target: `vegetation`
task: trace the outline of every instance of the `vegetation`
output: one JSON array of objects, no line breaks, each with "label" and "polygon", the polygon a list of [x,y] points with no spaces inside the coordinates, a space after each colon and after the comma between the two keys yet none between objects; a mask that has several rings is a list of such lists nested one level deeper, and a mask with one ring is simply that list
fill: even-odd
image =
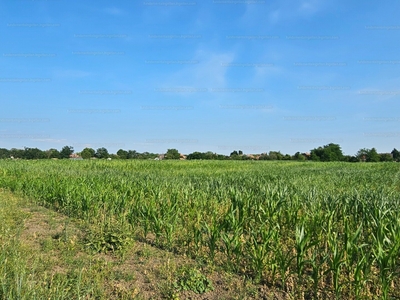
[{"label": "vegetation", "polygon": [[[399,297],[400,243],[400,174],[398,164],[348,164],[344,162],[328,163],[284,161],[280,162],[228,161],[106,161],[102,160],[66,161],[22,161],[2,160],[0,164],[0,187],[8,189],[15,194],[22,194],[34,199],[37,203],[96,226],[87,237],[87,245],[96,252],[122,252],[135,241],[140,241],[177,255],[190,257],[202,265],[211,266],[218,270],[244,277],[261,286],[267,286],[286,298],[306,299],[390,299]],[[210,292],[215,283],[194,269],[177,268],[167,298],[189,290],[196,292]]]},{"label": "vegetation", "polygon": [[[231,152],[229,156],[215,153],[210,151],[204,152],[200,152],[196,151],[184,157],[189,160],[289,160],[306,161],[306,160],[327,162],[332,161],[359,162],[381,162],[400,161],[400,154],[398,150],[394,148],[391,153],[378,153],[375,148],[369,149],[364,148],[359,150],[355,155],[344,155],[341,149],[340,145],[331,143],[327,145],[313,149],[308,153],[303,153],[297,152],[293,155],[283,154],[279,151],[271,151],[259,154],[246,154],[240,150]],[[43,159],[48,158],[69,159],[74,152],[73,146],[65,146],[59,151],[56,149],[51,149],[44,151],[36,148],[12,149],[11,150],[0,148],[0,159],[14,158],[25,159]],[[127,150],[119,149],[116,154],[110,154],[106,148],[102,147],[96,150],[89,148],[85,148],[80,152],[74,154],[74,158],[93,159],[91,158],[105,159],[109,158],[116,159],[159,159],[159,154],[146,152],[140,153],[134,150]],[[163,158],[166,159],[180,159],[181,155],[177,149],[168,149]]]}]

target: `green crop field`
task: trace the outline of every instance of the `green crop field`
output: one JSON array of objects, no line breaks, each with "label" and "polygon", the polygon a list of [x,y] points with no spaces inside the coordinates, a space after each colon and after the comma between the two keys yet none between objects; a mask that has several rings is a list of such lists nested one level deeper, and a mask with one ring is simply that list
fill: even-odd
[{"label": "green crop field", "polygon": [[92,224],[98,225],[99,230],[89,235],[87,244],[98,252],[121,251],[133,240],[143,242],[178,256],[181,255],[232,274],[247,278],[257,285],[264,285],[273,290],[282,292],[289,299],[398,299],[400,295],[400,167],[398,163],[340,163],[233,161],[96,161],[45,160],[39,161],[1,160],[0,165],[0,187],[18,195],[23,195],[38,204]]}]

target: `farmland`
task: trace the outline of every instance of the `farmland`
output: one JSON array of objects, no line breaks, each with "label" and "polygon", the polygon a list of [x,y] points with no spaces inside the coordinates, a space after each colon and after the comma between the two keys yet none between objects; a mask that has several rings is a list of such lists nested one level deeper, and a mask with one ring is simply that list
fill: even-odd
[{"label": "farmland", "polygon": [[2,160],[0,164],[0,188],[73,218],[93,225],[85,238],[85,245],[98,253],[122,252],[136,241],[177,256],[187,257],[201,265],[212,266],[217,270],[245,278],[256,285],[265,286],[287,299],[389,299],[399,296],[400,246],[400,168],[398,163],[343,163],[232,161],[85,161],[55,160],[42,161]]}]

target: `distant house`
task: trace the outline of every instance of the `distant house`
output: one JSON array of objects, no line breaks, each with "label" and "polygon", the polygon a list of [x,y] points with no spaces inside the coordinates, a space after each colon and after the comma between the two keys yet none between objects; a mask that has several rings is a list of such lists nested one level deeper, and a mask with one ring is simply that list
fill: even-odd
[{"label": "distant house", "polygon": [[163,160],[165,158],[165,154],[159,154],[158,159],[159,160]]},{"label": "distant house", "polygon": [[245,156],[249,158],[251,160],[259,160],[261,155],[262,154],[245,154]]},{"label": "distant house", "polygon": [[180,160],[186,160],[187,156],[183,154],[180,154]]},{"label": "distant house", "polygon": [[75,153],[72,154],[68,157],[72,160],[83,160],[83,158],[77,154]]}]

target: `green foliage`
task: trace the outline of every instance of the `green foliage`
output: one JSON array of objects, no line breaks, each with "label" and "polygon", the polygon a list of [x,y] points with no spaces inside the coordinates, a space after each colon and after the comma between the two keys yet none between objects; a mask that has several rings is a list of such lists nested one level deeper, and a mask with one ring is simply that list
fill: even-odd
[{"label": "green foliage", "polygon": [[90,148],[84,148],[81,152],[80,154],[83,159],[89,159],[95,156],[95,152],[96,153],[94,149]]},{"label": "green foliage", "polygon": [[67,159],[69,158],[72,153],[73,155],[74,150],[72,146],[64,146],[60,152],[60,158],[63,159]]},{"label": "green foliage", "polygon": [[330,144],[311,150],[311,160],[318,161],[326,161],[324,162],[331,161],[342,161],[343,159],[343,154],[341,148],[338,144],[330,143]]},{"label": "green foliage", "polygon": [[393,160],[398,161],[400,161],[400,152],[395,148],[394,148],[391,153],[393,158]]},{"label": "green foliage", "polygon": [[378,162],[380,161],[380,157],[375,148],[369,149],[363,148],[358,151],[356,155],[361,161],[372,162]]},{"label": "green foliage", "polygon": [[46,158],[46,153],[37,148],[29,148],[25,147],[24,149],[24,153],[23,158],[28,159],[41,159]]},{"label": "green foliage", "polygon": [[[358,164],[285,161],[183,161],[179,163],[172,161],[82,161],[78,164],[69,160],[13,161],[3,159],[0,163],[0,187],[25,194],[39,203],[58,210],[68,215],[98,224],[100,230],[89,230],[88,243],[97,251],[121,251],[127,246],[134,228],[138,238],[154,246],[197,259],[227,271],[250,277],[255,281],[282,290],[294,299],[308,298],[319,299],[343,299],[400,298],[400,292],[394,287],[399,286],[400,212],[398,164],[392,163]],[[177,282],[178,286],[189,286],[189,282],[204,282],[187,270]]]},{"label": "green foliage", "polygon": [[183,268],[177,273],[178,278],[174,286],[177,291],[192,291],[198,294],[202,294],[214,290],[212,282],[204,275],[196,269],[192,268]]},{"label": "green foliage", "polygon": [[294,160],[303,161],[307,160],[306,159],[305,155],[301,154],[300,152],[296,152],[294,156],[293,157]]},{"label": "green foliage", "polygon": [[60,158],[60,152],[56,149],[50,148],[52,149],[47,150],[46,153],[47,158],[58,158],[56,159]]},{"label": "green foliage", "polygon": [[121,159],[127,159],[128,157],[128,151],[122,150],[124,149],[119,149],[117,152],[118,157]]},{"label": "green foliage", "polygon": [[216,160],[227,159],[227,157],[223,155],[219,155],[210,151],[202,153],[203,152],[197,152],[197,151],[187,155],[187,159],[190,160],[202,159],[203,160]]},{"label": "green foliage", "polygon": [[114,224],[107,222],[100,224],[100,229],[98,226],[94,226],[89,232],[86,238],[86,245],[93,249],[96,252],[104,253],[125,250],[125,248],[133,243],[133,240],[130,234],[129,235],[130,230],[124,230],[121,225]]},{"label": "green foliage", "polygon": [[381,153],[383,154],[379,154],[379,161],[384,162],[388,162],[393,161],[392,155],[388,153]]},{"label": "green foliage", "polygon": [[95,158],[96,157],[100,159],[105,159],[109,157],[109,154],[107,149],[103,147],[102,148],[98,148],[95,154]]},{"label": "green foliage", "polygon": [[164,159],[175,159],[175,160],[180,158],[180,152],[179,154],[178,150],[174,149],[168,149],[166,154],[165,155]]},{"label": "green foliage", "polygon": [[9,150],[4,148],[0,148],[0,159],[3,159],[10,158],[10,152]]}]

